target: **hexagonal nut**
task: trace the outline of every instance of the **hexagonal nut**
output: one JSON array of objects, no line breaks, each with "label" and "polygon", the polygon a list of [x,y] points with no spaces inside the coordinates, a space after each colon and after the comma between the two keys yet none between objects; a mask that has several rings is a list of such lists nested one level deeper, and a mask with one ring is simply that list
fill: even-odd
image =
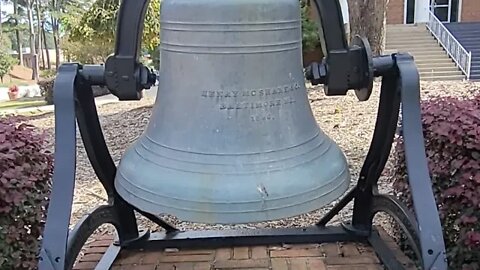
[{"label": "hexagonal nut", "polygon": [[310,81],[312,85],[316,85],[321,84],[325,82],[326,74],[326,68],[324,64],[319,64],[315,62],[314,61],[311,65],[306,68],[306,79]]}]

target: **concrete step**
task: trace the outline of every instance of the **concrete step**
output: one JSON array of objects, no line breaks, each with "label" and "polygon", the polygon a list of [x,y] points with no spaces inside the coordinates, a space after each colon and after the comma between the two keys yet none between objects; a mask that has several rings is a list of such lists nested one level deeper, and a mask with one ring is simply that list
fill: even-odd
[{"label": "concrete step", "polygon": [[424,30],[422,31],[414,31],[396,32],[389,32],[387,31],[385,36],[386,38],[405,37],[409,36],[414,37],[428,37],[433,36],[430,31]]},{"label": "concrete step", "polygon": [[388,42],[385,44],[385,48],[388,49],[407,48],[411,49],[420,48],[436,48],[440,49],[444,48],[439,45],[439,44],[432,40],[433,41],[417,42],[413,42],[408,43],[404,42],[405,43],[399,42]]},{"label": "concrete step", "polygon": [[421,64],[426,63],[440,64],[443,63],[452,63],[454,62],[453,59],[452,59],[445,54],[444,56],[437,58],[433,58],[418,56],[413,56],[416,62]]},{"label": "concrete step", "polygon": [[452,59],[445,57],[446,58],[438,59],[420,59],[414,58],[415,63],[417,66],[420,65],[427,65],[431,67],[434,67],[440,65],[445,65],[449,64],[450,65],[455,66],[455,64]]},{"label": "concrete step", "polygon": [[431,55],[433,54],[446,55],[446,51],[442,49],[444,48],[438,47],[431,47],[417,48],[398,47],[396,48],[387,49],[384,51],[389,53],[402,52],[408,52],[412,54],[423,55]]},{"label": "concrete step", "polygon": [[425,25],[411,27],[407,27],[400,25],[391,27],[387,25],[386,45],[385,54],[389,54],[399,52],[407,52],[413,56],[422,80],[463,80],[465,77],[443,48],[427,29],[426,30]]},{"label": "concrete step", "polygon": [[395,46],[395,47],[402,46],[416,47],[427,46],[437,46],[437,44],[439,44],[436,40],[432,38],[433,39],[417,40],[410,39],[400,40],[388,40],[384,43],[386,47],[390,47]]},{"label": "concrete step", "polygon": [[443,81],[458,80],[462,80],[466,79],[466,76],[462,75],[444,76],[428,76],[424,75],[426,76],[420,76],[420,79],[426,81],[440,81],[445,80]]},{"label": "concrete step", "polygon": [[424,53],[407,52],[410,54],[416,59],[419,60],[425,60],[423,59],[432,60],[440,60],[445,58],[449,58],[449,57],[446,52],[428,54]]},{"label": "concrete step", "polygon": [[435,44],[429,43],[431,44],[423,44],[423,46],[419,46],[399,45],[394,46],[390,45],[386,45],[385,48],[387,50],[400,50],[421,51],[425,51],[429,50],[434,51],[444,51],[443,47],[439,46],[438,46],[434,43]]},{"label": "concrete step", "polygon": [[440,66],[440,67],[436,65],[422,66],[420,68],[417,64],[417,70],[418,68],[419,72],[435,72],[433,73],[440,72],[452,72],[461,71],[453,64],[452,64],[448,66]]},{"label": "concrete step", "polygon": [[412,37],[419,37],[430,36],[432,35],[428,32],[424,30],[425,31],[417,32],[413,31],[397,32],[386,32],[386,38],[405,37],[409,36]]},{"label": "concrete step", "polygon": [[456,68],[456,64],[452,61],[435,63],[428,62],[430,63],[420,62],[416,61],[416,65],[418,69],[441,69],[452,68]]},{"label": "concrete step", "polygon": [[404,36],[386,37],[386,41],[389,43],[406,43],[425,42],[429,42],[427,41],[434,42],[435,40],[436,39],[432,36],[425,35],[417,36],[410,36],[406,35]]},{"label": "concrete step", "polygon": [[387,25],[386,30],[387,33],[391,33],[408,32],[423,32],[427,31],[427,30],[426,26],[415,26],[397,25],[398,26],[391,25]]},{"label": "concrete step", "polygon": [[436,72],[419,72],[420,76],[432,76],[430,77],[438,76],[443,76],[441,77],[448,76],[455,76],[460,75],[464,76],[464,74],[460,71],[440,71]]}]

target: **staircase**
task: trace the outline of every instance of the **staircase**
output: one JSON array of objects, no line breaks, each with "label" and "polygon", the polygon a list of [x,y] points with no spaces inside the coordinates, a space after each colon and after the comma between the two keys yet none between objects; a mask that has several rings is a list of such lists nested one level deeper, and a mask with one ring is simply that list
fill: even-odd
[{"label": "staircase", "polygon": [[453,35],[467,51],[471,51],[472,55],[471,71],[470,80],[480,81],[480,22],[466,22],[464,23],[449,23],[445,25]]},{"label": "staircase", "polygon": [[385,53],[388,54],[398,52],[409,52],[414,58],[419,71],[421,80],[464,80],[466,77],[456,65],[426,28],[424,24],[419,25],[387,25],[386,36],[386,44]]}]

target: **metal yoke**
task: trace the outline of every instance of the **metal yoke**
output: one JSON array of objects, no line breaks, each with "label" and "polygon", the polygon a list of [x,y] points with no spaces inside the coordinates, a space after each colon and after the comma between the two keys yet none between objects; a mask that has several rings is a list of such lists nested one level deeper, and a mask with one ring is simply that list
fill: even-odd
[{"label": "metal yoke", "polygon": [[[356,36],[349,48],[343,29],[343,21],[339,2],[335,0],[317,0],[313,2],[321,18],[321,33],[325,58],[322,63],[314,63],[306,70],[306,78],[314,84],[323,84],[326,96],[343,95],[353,88],[359,100],[368,100],[371,94],[374,77],[382,77],[381,94],[374,134],[357,185],[327,214],[317,224],[304,228],[289,228],[262,230],[213,231],[180,231],[158,217],[143,212],[126,203],[117,193],[113,184],[116,168],[108,150],[100,125],[92,91],[92,85],[106,86],[121,100],[139,100],[143,89],[149,89],[155,82],[155,74],[137,61],[148,0],[123,0],[120,6],[115,53],[107,59],[105,66],[70,63],[63,64],[59,69],[54,86],[55,118],[55,165],[53,179],[53,188],[40,253],[39,270],[50,270],[71,269],[83,245],[99,226],[108,223],[115,225],[119,239],[113,243],[103,257],[96,269],[108,269],[113,263],[121,249],[153,249],[165,247],[192,248],[266,244],[301,243],[315,243],[345,241],[367,242],[372,245],[383,264],[389,269],[404,269],[371,224],[376,213],[384,212],[392,216],[404,231],[423,269],[448,269],[441,225],[428,171],[420,114],[419,75],[412,57],[407,54],[393,54],[372,58],[367,40]],[[108,203],[96,208],[77,223],[73,230],[69,231],[70,215],[72,207],[76,165],[76,120],[88,157],[100,181],[108,194]],[[398,122],[400,105],[402,109],[403,136],[405,140],[406,159],[415,215],[402,203],[392,196],[378,193],[377,182],[389,156]],[[354,205],[352,222],[341,226],[327,226],[328,222],[353,199]],[[165,232],[152,234],[147,231],[139,231],[135,216],[135,210],[163,228]]]}]

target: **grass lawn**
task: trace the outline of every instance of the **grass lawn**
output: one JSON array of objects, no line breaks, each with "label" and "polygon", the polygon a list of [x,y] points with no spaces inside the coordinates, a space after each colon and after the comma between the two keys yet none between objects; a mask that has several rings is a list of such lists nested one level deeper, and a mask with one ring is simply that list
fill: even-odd
[{"label": "grass lawn", "polygon": [[14,101],[10,101],[0,102],[0,111],[9,110],[19,109],[37,106],[41,106],[46,105],[46,101],[41,97],[37,98],[22,98]]},{"label": "grass lawn", "polygon": [[13,85],[22,86],[24,86],[32,84],[32,83],[17,79],[13,78],[7,78],[9,79],[4,79],[4,80],[2,83],[0,80],[0,87],[5,87],[7,88]]}]

